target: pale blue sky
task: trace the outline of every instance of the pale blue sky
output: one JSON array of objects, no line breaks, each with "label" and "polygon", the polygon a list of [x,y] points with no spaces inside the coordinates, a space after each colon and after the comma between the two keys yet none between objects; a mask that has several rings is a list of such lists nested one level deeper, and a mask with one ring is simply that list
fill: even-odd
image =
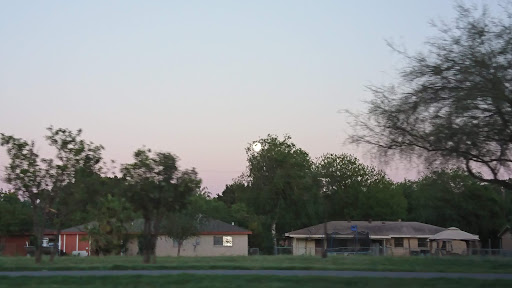
[{"label": "pale blue sky", "polygon": [[[154,149],[173,152],[180,157],[182,167],[196,167],[209,190],[217,194],[246,168],[246,158],[244,149],[248,143],[269,133],[281,135],[290,133],[296,144],[317,157],[324,153],[354,153],[366,163],[373,162],[360,151],[343,144],[348,129],[346,116],[336,113],[338,109],[364,109],[361,101],[370,97],[364,85],[392,81],[401,61],[385,44],[386,39],[405,45],[410,51],[418,50],[427,36],[436,34],[427,22],[432,19],[449,19],[453,17],[453,2],[447,0],[273,1],[45,1],[0,0],[0,131],[41,142],[47,126],[84,129],[86,138],[106,147],[105,157],[123,163],[130,161],[132,152],[143,145]],[[387,171],[397,180],[407,176],[398,171]],[[5,166],[8,160],[3,150],[0,154],[0,165]],[[494,5],[496,1],[479,0],[471,3],[489,2]],[[42,154],[48,149],[41,145]]]}]

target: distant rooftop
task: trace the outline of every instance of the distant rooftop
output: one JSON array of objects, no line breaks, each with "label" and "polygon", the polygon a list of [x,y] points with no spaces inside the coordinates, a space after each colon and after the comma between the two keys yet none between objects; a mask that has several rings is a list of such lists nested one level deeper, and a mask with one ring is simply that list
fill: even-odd
[{"label": "distant rooftop", "polygon": [[[346,234],[348,238],[355,233],[352,230],[353,226],[357,226],[357,231],[364,232],[368,232],[371,238],[378,238],[403,237],[409,236],[422,237],[426,238],[445,230],[445,228],[418,222],[386,221],[331,221],[327,223],[327,233],[337,235],[341,237]],[[287,233],[284,235],[295,238],[323,238],[325,233],[324,230],[324,223],[308,227]]]},{"label": "distant rooftop", "polygon": [[[199,227],[199,233],[204,235],[225,234],[252,234],[252,232],[246,229],[217,220],[213,219],[209,219]],[[135,233],[133,234],[141,233],[143,229],[143,219],[137,219],[126,225],[128,233]],[[72,227],[62,230],[62,234],[84,233],[87,232],[86,225],[95,225],[97,222],[92,222],[90,223]]]}]

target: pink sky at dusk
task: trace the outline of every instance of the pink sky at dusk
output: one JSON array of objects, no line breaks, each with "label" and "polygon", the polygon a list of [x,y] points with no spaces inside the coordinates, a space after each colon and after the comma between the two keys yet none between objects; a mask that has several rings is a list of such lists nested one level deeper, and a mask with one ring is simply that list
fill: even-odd
[{"label": "pink sky at dusk", "polygon": [[[213,193],[219,193],[246,168],[245,147],[252,141],[270,134],[290,134],[294,142],[315,157],[328,153],[353,153],[367,164],[379,164],[363,150],[348,146],[344,141],[348,132],[347,116],[336,112],[341,109],[364,110],[362,101],[371,97],[365,85],[394,82],[401,59],[386,46],[385,38],[401,44],[413,51],[421,49],[421,43],[435,32],[428,24],[429,19],[449,19],[453,17],[453,2],[442,0],[417,1],[403,0],[386,1],[368,0],[363,1],[4,1],[0,2],[0,132],[38,141],[42,154],[48,153],[42,141],[47,126],[84,130],[85,138],[106,147],[105,158],[124,163],[131,161],[132,151],[144,145],[155,150],[168,151],[179,156],[181,168],[196,167],[205,186]],[[417,176],[416,169],[398,163],[385,169],[394,180]],[[8,162],[4,149],[0,149],[0,166],[4,167]],[[472,1],[496,5],[499,1]]]}]

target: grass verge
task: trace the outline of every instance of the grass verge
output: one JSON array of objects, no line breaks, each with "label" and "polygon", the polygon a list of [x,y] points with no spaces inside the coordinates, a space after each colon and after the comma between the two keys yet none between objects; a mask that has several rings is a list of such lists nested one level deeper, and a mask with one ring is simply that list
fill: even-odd
[{"label": "grass verge", "polygon": [[0,277],[0,287],[39,287],[50,287],[54,288],[63,287],[121,287],[125,288],[134,287],[195,287],[199,288],[232,287],[242,287],[246,288],[257,287],[357,287],[433,287],[471,288],[476,287],[512,287],[512,281],[506,280],[447,279],[403,279],[381,278],[349,278],[306,276],[278,276],[244,275],[239,276],[178,274],[180,275],[150,276],[114,276],[60,277]]},{"label": "grass verge", "polygon": [[400,271],[423,272],[452,272],[475,273],[512,273],[512,259],[508,258],[454,257],[384,257],[362,256],[333,256],[326,259],[312,256],[256,256],[246,257],[242,256],[224,257],[159,257],[156,264],[142,264],[142,257],[130,256],[83,257],[67,257],[57,257],[54,262],[49,262],[49,258],[43,258],[43,263],[36,265],[33,258],[23,257],[0,257],[0,271],[26,271],[49,270],[158,270],[172,269],[176,270],[193,269],[203,270],[207,269],[278,270],[349,270],[372,271]]}]

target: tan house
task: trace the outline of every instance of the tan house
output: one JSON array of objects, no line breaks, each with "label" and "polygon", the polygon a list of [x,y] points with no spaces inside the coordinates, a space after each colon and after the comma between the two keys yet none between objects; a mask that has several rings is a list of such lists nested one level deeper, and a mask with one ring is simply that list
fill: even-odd
[{"label": "tan house", "polygon": [[500,240],[500,249],[507,250],[511,250],[512,252],[512,231],[510,227],[508,226],[502,230],[498,236],[499,236]]},{"label": "tan house", "polygon": [[[199,235],[185,240],[181,247],[180,256],[248,256],[248,237],[252,232],[243,228],[217,220],[210,220],[201,226]],[[156,256],[177,256],[178,248],[178,242],[166,236],[160,236],[157,241],[155,252]],[[131,239],[127,246],[128,250],[126,255],[138,255],[138,239]]]},{"label": "tan house", "polygon": [[[426,254],[430,253],[429,243],[428,239],[434,235],[444,230],[444,228],[418,222],[406,222],[398,221],[394,222],[384,221],[332,221],[327,223],[327,253],[343,254],[364,253],[369,254],[396,255]],[[293,255],[318,255],[321,253],[325,236],[324,223],[290,232],[284,235],[292,239]]]},{"label": "tan house", "polygon": [[[198,235],[184,241],[181,248],[180,255],[183,256],[248,256],[248,237],[252,232],[243,228],[217,220],[210,219],[201,225]],[[90,223],[69,228],[62,231],[62,243],[60,246],[64,251],[85,256],[89,256],[90,237],[87,232],[87,226],[95,225],[95,221]],[[128,234],[132,235],[127,245],[127,249],[124,255],[138,255],[139,251],[138,239],[137,235],[141,233],[143,225],[143,219],[138,219],[127,225]],[[177,256],[178,248],[178,242],[168,237],[163,235],[158,237],[155,252],[156,256]]]}]

